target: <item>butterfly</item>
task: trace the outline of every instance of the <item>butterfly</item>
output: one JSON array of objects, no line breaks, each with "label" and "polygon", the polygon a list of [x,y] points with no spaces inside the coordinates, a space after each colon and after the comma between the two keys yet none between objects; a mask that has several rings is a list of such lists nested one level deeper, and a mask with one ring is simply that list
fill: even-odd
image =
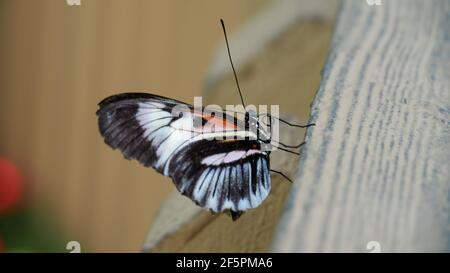
[{"label": "butterfly", "polygon": [[[271,115],[263,127],[259,120],[259,117],[248,111],[239,117],[223,111],[214,112],[198,109],[191,105],[177,100],[153,94],[143,93],[123,93],[108,97],[100,102],[97,113],[99,130],[106,144],[121,151],[125,158],[138,160],[144,166],[153,168],[158,172],[172,179],[178,191],[192,200],[199,206],[215,213],[226,212],[235,220],[245,211],[258,207],[268,197],[271,187],[270,170],[286,177],[283,173],[270,169],[271,131],[267,129],[271,125],[272,119]],[[230,53],[230,61],[232,66],[242,103],[245,106]],[[229,54],[229,47],[224,25],[221,21]],[[288,124],[299,127],[307,127],[312,125],[296,125]],[[301,146],[290,146],[283,144],[287,149]],[[286,151],[297,153],[281,148]]]}]

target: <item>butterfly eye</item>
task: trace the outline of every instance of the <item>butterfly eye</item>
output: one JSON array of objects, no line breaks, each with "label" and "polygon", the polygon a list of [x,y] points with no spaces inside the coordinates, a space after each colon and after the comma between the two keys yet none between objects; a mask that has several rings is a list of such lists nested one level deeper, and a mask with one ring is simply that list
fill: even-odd
[{"label": "butterfly eye", "polygon": [[215,112],[211,112],[211,117],[214,118],[215,116]]},{"label": "butterfly eye", "polygon": [[178,117],[178,118],[182,118],[183,116],[183,112],[179,112]]}]

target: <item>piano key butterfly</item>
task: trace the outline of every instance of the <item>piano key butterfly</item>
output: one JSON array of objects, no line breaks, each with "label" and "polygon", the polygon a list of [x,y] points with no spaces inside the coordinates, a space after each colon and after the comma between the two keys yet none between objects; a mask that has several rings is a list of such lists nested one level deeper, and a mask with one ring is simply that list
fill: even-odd
[{"label": "piano key butterfly", "polygon": [[[232,115],[225,111],[207,111],[177,100],[153,94],[143,93],[123,93],[108,97],[99,103],[99,110],[97,111],[99,130],[106,144],[121,151],[125,158],[136,160],[145,166],[154,168],[158,172],[172,179],[178,191],[192,200],[198,205],[215,213],[229,212],[234,220],[247,210],[258,207],[267,197],[271,188],[270,171],[281,173],[270,169],[270,153],[272,148],[271,127],[273,116],[265,114],[267,128],[260,123],[260,116],[247,111],[241,115]],[[243,99],[231,57],[224,24],[221,20],[229,57],[243,106]],[[290,146],[277,142],[286,148],[295,148],[301,145]],[[298,154],[280,147],[278,148],[292,153]],[[313,125],[300,126],[288,123],[293,126],[304,127]]]}]

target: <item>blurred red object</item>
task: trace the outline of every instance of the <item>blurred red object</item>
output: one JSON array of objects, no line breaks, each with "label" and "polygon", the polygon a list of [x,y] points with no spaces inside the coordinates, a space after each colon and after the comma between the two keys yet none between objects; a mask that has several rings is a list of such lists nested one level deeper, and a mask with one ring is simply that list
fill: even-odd
[{"label": "blurred red object", "polygon": [[9,161],[5,159],[0,158],[0,215],[8,212],[16,207],[21,199],[23,194],[23,177],[20,171],[14,164]]}]

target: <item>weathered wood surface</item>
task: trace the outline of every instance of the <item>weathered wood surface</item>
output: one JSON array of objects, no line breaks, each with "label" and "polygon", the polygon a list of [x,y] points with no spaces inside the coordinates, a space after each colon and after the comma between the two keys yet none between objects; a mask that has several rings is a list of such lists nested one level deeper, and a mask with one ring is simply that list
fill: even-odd
[{"label": "weathered wood surface", "polygon": [[318,125],[307,130],[306,141],[299,167],[299,176],[291,191],[288,203],[278,227],[272,250],[278,252],[365,252],[368,241],[378,241],[382,252],[450,251],[450,165],[450,1],[433,1],[405,0],[383,1],[380,6],[370,6],[365,1],[343,1],[330,52],[323,74],[321,85],[313,104],[311,121]]},{"label": "weathered wood surface", "polygon": [[[320,71],[323,66],[328,48],[331,31],[330,12],[324,12],[316,8],[310,12],[317,15],[313,21],[310,16],[305,19],[300,8],[294,6],[290,15],[286,15],[286,6],[299,5],[302,1],[277,1],[282,7],[278,6],[253,19],[250,23],[242,28],[240,33],[260,33],[263,29],[271,30],[269,35],[247,35],[230,33],[233,58],[238,64],[238,74],[247,104],[278,104],[282,113],[297,118],[301,123],[305,123],[309,116],[309,108],[320,79]],[[278,175],[272,175],[272,190],[267,200],[259,207],[243,215],[238,221],[234,222],[226,215],[213,216],[198,207],[177,192],[162,206],[143,246],[143,251],[162,252],[261,252],[268,251],[272,241],[275,228],[285,203],[286,197],[292,185]],[[211,68],[207,74],[204,102],[224,105],[240,103],[229,63],[226,57],[226,52],[223,48],[215,54],[224,56],[214,58]],[[294,156],[274,152],[271,157],[271,166],[287,173],[290,177],[294,177],[298,158]],[[281,135],[288,143],[300,143],[303,139],[304,130],[285,127]],[[247,58],[245,62],[236,61],[241,54]],[[254,52],[238,53],[254,48]],[[282,26],[268,26],[268,24],[282,24]],[[297,92],[298,88],[302,88],[302,92]],[[279,20],[283,16],[290,17]],[[293,72],[300,72],[300,76]]]}]

